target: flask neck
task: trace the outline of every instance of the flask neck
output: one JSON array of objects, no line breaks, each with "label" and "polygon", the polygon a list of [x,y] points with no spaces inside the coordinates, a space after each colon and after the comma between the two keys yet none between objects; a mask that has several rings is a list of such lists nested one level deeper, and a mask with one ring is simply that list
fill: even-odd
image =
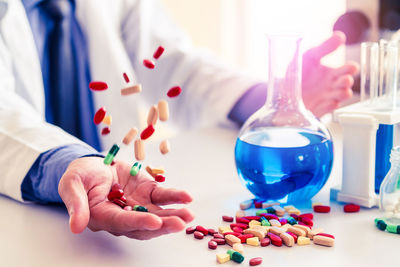
[{"label": "flask neck", "polygon": [[302,65],[300,47],[301,38],[297,36],[271,36],[268,38],[269,50],[269,67],[268,88],[266,106],[269,109],[273,109],[296,110],[305,109],[301,94],[301,63]]}]

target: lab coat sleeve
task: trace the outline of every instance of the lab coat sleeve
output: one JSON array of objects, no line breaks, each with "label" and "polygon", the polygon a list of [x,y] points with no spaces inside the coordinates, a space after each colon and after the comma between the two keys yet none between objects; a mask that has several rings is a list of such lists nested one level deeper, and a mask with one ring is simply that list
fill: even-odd
[{"label": "lab coat sleeve", "polygon": [[[150,104],[156,103],[161,98],[166,98],[166,93],[169,88],[178,85],[182,87],[183,91],[179,97],[170,101],[171,118],[175,119],[181,126],[189,127],[213,125],[223,122],[228,122],[228,114],[240,97],[244,94],[247,89],[260,82],[230,69],[216,62],[213,57],[197,52],[191,45],[188,39],[167,16],[166,12],[157,0],[145,0],[131,1],[127,0],[126,12],[122,22],[122,36],[136,75],[137,82],[143,85],[143,95]],[[153,59],[152,55],[160,44],[165,48],[165,52],[156,63],[155,70],[149,70],[143,66],[143,59]]]},{"label": "lab coat sleeve", "polygon": [[0,141],[0,168],[1,172],[0,183],[0,193],[20,201],[23,201],[21,194],[21,183],[36,159],[41,153],[57,147],[69,144],[80,144],[88,146],[76,138],[68,134],[59,128],[45,122],[42,115],[29,103],[22,97],[16,93],[16,86],[11,57],[1,35],[0,36]]}]

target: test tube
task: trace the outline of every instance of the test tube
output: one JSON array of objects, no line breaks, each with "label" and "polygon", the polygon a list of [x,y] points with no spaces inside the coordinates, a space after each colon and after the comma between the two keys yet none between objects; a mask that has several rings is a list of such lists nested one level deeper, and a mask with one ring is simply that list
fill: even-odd
[{"label": "test tube", "polygon": [[380,52],[379,55],[379,96],[385,109],[392,109],[396,108],[397,96],[397,84],[398,62],[398,49],[397,44],[392,43],[381,39],[379,43]]},{"label": "test tube", "polygon": [[379,57],[379,49],[378,43],[374,42],[363,42],[361,45],[361,66],[360,77],[361,81],[360,90],[360,101],[365,101],[369,99],[369,103],[373,103],[378,95],[378,73],[379,67],[378,69],[379,63],[378,59]]}]

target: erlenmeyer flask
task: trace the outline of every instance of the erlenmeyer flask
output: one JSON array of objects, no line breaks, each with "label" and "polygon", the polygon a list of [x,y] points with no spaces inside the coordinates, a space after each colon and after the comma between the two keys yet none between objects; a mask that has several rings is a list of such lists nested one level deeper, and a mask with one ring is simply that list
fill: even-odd
[{"label": "erlenmeyer flask", "polygon": [[305,108],[301,94],[301,59],[300,46],[301,38],[297,36],[281,36],[269,36],[269,78],[266,104],[249,118],[242,127],[238,136],[235,149],[235,158],[237,170],[240,178],[251,192],[258,198],[266,200],[275,200],[285,203],[292,203],[311,199],[322,187],[326,182],[330,174],[333,162],[333,147],[330,134],[326,127]]}]

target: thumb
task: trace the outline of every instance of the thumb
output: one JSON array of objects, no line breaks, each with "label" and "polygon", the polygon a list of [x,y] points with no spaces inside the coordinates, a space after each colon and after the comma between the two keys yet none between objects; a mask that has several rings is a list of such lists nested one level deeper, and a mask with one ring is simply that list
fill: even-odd
[{"label": "thumb", "polygon": [[62,199],[65,204],[69,214],[70,218],[69,222],[71,231],[73,233],[80,233],[88,226],[90,214],[89,210],[87,193],[85,190],[81,180],[79,176],[75,174],[71,174],[65,173],[61,179],[59,185],[59,193]]},{"label": "thumb", "polygon": [[325,41],[321,44],[319,46],[312,48],[305,53],[305,57],[309,57],[308,58],[316,61],[320,61],[323,57],[334,51],[341,45],[345,43],[346,37],[343,33],[339,31],[335,31],[330,38]]}]

